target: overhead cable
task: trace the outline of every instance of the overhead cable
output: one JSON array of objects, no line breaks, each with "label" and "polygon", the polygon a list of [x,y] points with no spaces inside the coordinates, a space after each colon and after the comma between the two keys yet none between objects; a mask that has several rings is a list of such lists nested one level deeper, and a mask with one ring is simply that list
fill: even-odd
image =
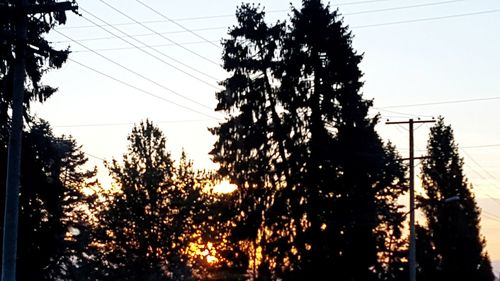
[{"label": "overhead cable", "polygon": [[[117,47],[113,48],[105,48],[93,49],[96,51],[116,51],[127,50],[136,49],[136,47]],[[164,47],[175,46],[175,44],[158,44],[154,45],[145,45],[138,47],[142,49],[147,48],[159,48]],[[185,45],[190,45],[206,43],[205,41],[198,41],[194,42],[188,42],[180,43],[178,44]],[[87,50],[72,50],[72,53],[83,52],[90,52]],[[218,42],[218,40],[216,41],[212,41],[214,42]]]},{"label": "overhead cable", "polygon": [[[146,47],[152,50],[185,67],[189,69],[205,76],[215,81],[219,80],[218,79],[187,64],[172,57],[145,44],[139,40],[130,36],[125,32],[115,27],[110,26],[115,30],[126,36],[126,37],[121,37],[105,28],[101,27],[105,31],[126,43],[130,45],[148,55],[173,68],[201,82],[215,89],[219,90],[219,88],[208,82],[190,73],[179,68],[140,47]],[[79,9],[105,23],[107,22],[103,20],[80,6]],[[143,46],[138,46],[131,42],[124,39],[127,37],[142,45]],[[88,18],[83,16],[83,18],[92,23],[97,25],[97,23]]]},{"label": "overhead cable", "polygon": [[[194,109],[171,100],[165,98],[161,96],[145,90],[119,79],[94,68],[77,61],[71,58],[67,59],[83,67],[99,74],[126,86],[133,89],[158,99],[174,105],[192,112],[208,117],[214,120],[220,120],[220,119],[200,111]],[[171,92],[181,96],[183,96],[179,94],[170,89]]]},{"label": "overhead cable", "polygon": [[[202,36],[196,33],[182,25],[175,21],[176,20],[171,19],[162,13],[161,13],[157,10],[146,4],[142,1],[140,0],[136,0],[136,2],[140,3],[140,4],[148,9],[154,13],[169,21],[170,22],[183,29],[195,36],[209,43],[217,48],[221,48],[222,47],[218,45],[213,43]],[[111,7],[111,6],[104,1],[105,0],[99,0],[102,2]]]},{"label": "overhead cable", "polygon": [[500,96],[494,96],[492,97],[476,98],[466,99],[452,100],[442,101],[423,103],[406,104],[398,105],[393,105],[378,107],[378,109],[396,108],[409,107],[416,107],[434,105],[450,104],[459,103],[477,102],[479,101],[500,100]]},{"label": "overhead cable", "polygon": [[422,22],[440,20],[454,18],[465,17],[469,16],[489,14],[496,13],[500,12],[500,9],[494,9],[492,10],[486,10],[474,12],[458,14],[444,16],[430,17],[416,19],[397,21],[382,23],[363,25],[356,26],[352,26],[353,29],[358,29],[376,27],[395,25]]},{"label": "overhead cable", "polygon": [[192,50],[181,45],[175,41],[171,39],[143,24],[118,9],[102,0],[99,0],[103,3],[118,13],[140,25],[146,29],[154,33],[164,39],[172,43],[189,52],[219,67],[222,67],[219,63],[212,60],[196,52],[192,51]]},{"label": "overhead cable", "polygon": [[[136,71],[129,68],[119,63],[114,60],[107,57],[97,52],[83,44],[75,40],[73,42],[90,51],[102,58],[137,76],[151,83],[156,85],[161,88],[177,96],[196,104],[200,106],[208,109],[213,110],[212,108],[205,105],[197,101],[183,95],[157,82],[141,74]],[[69,39],[69,40],[73,40],[72,38],[58,31],[54,31],[56,32],[60,34],[60,35]]]}]

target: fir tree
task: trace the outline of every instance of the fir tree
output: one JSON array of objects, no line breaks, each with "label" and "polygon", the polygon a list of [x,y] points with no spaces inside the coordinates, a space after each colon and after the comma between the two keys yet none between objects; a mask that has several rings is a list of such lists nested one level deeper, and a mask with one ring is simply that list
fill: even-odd
[{"label": "fir tree", "polygon": [[93,186],[95,182],[95,171],[83,169],[87,159],[81,149],[72,138],[54,136],[47,122],[42,122],[32,124],[30,131],[26,133],[23,140],[22,185],[20,200],[20,215],[19,226],[17,276],[18,280],[74,280],[81,271],[81,267],[85,263],[83,254],[88,244],[84,234],[88,229],[85,218],[86,212],[82,210],[82,206],[93,201],[92,197],[84,194],[83,189]]},{"label": "fir tree", "polygon": [[272,269],[266,274],[261,270],[261,278],[281,276],[287,280],[302,280],[313,276],[317,280],[328,280],[336,276],[343,280],[374,280],[382,270],[377,254],[386,251],[387,228],[397,228],[399,214],[396,199],[405,190],[398,185],[403,181],[404,171],[393,148],[383,144],[374,129],[378,119],[366,116],[372,101],[364,100],[360,92],[362,74],[358,67],[362,57],[352,50],[350,34],[337,13],[317,1],[304,1],[301,10],[293,9],[289,27],[281,23],[269,25],[264,22],[265,14],[256,6],[244,5],[237,11],[238,25],[229,30],[230,38],[224,42],[224,66],[232,75],[221,83],[226,89],[216,95],[219,101],[217,109],[226,112],[227,120],[211,131],[219,137],[212,152],[215,161],[221,164],[220,172],[238,185],[240,215],[237,219],[240,225],[233,231],[240,234],[240,238],[254,243],[262,252],[261,269]]},{"label": "fir tree", "polygon": [[[484,249],[485,245],[484,239],[480,234],[480,210],[477,205],[472,189],[463,172],[463,161],[458,152],[458,146],[455,142],[451,126],[445,124],[441,117],[431,131],[427,147],[428,157],[423,161],[422,176],[422,184],[425,190],[426,198],[420,198],[427,221],[428,235],[434,254],[427,256],[419,262],[423,274],[432,274],[432,280],[478,280],[493,281],[494,277],[489,258]],[[459,201],[445,203],[444,200],[458,195]],[[435,262],[429,262],[428,258],[435,259]]]},{"label": "fir tree", "polygon": [[[42,78],[43,74],[53,69],[60,68],[67,59],[70,50],[57,50],[52,47],[49,41],[45,38],[45,34],[58,25],[65,24],[66,20],[66,12],[58,12],[39,14],[29,17],[27,39],[29,44],[37,47],[40,51],[28,50],[26,58],[26,77],[29,83],[25,83],[26,87],[25,92],[25,109],[29,111],[29,103],[33,101],[43,102],[55,93],[57,89],[42,82]],[[15,34],[15,25],[10,16],[2,16],[0,19],[0,38],[2,42],[0,45],[0,128],[2,131],[0,135],[1,145],[6,145],[8,124],[9,116],[8,109],[12,100],[12,93],[14,69],[15,51]],[[45,0],[43,1],[28,1],[31,5],[42,4],[49,5],[57,2],[53,0]],[[10,0],[0,0],[0,7],[14,6],[16,1]]]}]

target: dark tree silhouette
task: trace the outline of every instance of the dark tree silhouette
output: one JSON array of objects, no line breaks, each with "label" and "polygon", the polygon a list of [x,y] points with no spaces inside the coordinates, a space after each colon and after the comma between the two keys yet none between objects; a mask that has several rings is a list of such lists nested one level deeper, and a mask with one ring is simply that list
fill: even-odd
[{"label": "dark tree silhouette", "polygon": [[[37,52],[31,49],[27,52],[26,63],[26,72],[29,83],[25,83],[26,87],[25,92],[25,108],[29,110],[29,101],[36,101],[43,102],[56,92],[56,88],[43,84],[41,79],[44,73],[53,69],[60,68],[67,58],[70,50],[57,50],[52,48],[50,44],[45,38],[45,34],[58,25],[65,24],[66,20],[66,12],[56,12],[54,13],[38,14],[29,18],[28,25],[28,42],[39,50]],[[14,69],[14,62],[15,36],[13,36],[15,29],[14,23],[12,17],[2,16],[0,19],[0,37],[2,42],[0,45],[0,124],[2,131],[2,142],[7,142],[4,138],[8,136],[6,131],[9,117],[8,108],[12,99],[12,93]],[[41,1],[36,0],[27,2],[32,5],[39,4],[50,4],[57,2],[54,0],[47,0]],[[13,6],[16,1],[12,0],[0,0],[0,7]]]},{"label": "dark tree silhouette", "polygon": [[[36,152],[33,147],[23,145],[24,153],[35,153],[31,155],[24,155],[22,159],[29,162],[23,165],[21,196],[21,203],[34,204],[30,206],[21,206],[20,220],[33,218],[47,211],[49,215],[48,221],[25,224],[21,220],[19,225],[20,235],[19,245],[18,270],[19,278],[29,278],[24,280],[54,280],[48,272],[56,269],[48,268],[41,270],[40,266],[53,266],[60,261],[50,253],[44,253],[35,251],[60,251],[63,245],[58,245],[56,249],[50,249],[44,246],[48,238],[52,239],[54,243],[46,244],[54,246],[55,241],[64,236],[64,232],[61,225],[56,226],[62,218],[60,212],[54,206],[68,203],[58,202],[62,193],[67,192],[67,188],[61,186],[57,179],[53,179],[54,182],[47,183],[48,177],[43,178],[43,173],[58,173],[55,168],[47,166],[52,158],[54,162],[63,161],[61,157],[66,157],[71,163],[61,164],[60,168],[69,169],[69,165],[77,163],[79,159],[62,155],[70,151],[64,152],[53,147],[54,143],[58,142],[75,153],[79,150],[72,139],[59,140],[52,135],[46,125],[39,125],[30,132],[24,132],[30,136],[26,136],[22,139],[42,149]],[[54,50],[43,36],[56,26],[66,22],[66,12],[57,12],[36,15],[29,17],[27,37],[28,43],[32,46],[36,46],[37,51],[29,48],[26,55],[26,75],[24,107],[25,111],[24,115],[25,119],[32,119],[29,113],[29,105],[31,101],[43,102],[56,92],[56,88],[46,85],[42,81],[43,74],[52,69],[60,68],[66,60],[69,50]],[[3,234],[3,227],[5,192],[5,175],[10,122],[10,107],[12,100],[15,52],[15,27],[13,14],[6,13],[6,7],[11,7],[17,3],[12,0],[0,0],[0,8],[2,12],[0,19],[0,161],[0,180],[2,184],[0,191],[0,240]],[[29,4],[49,4],[57,2],[53,0],[39,1],[29,1]],[[40,130],[46,133],[34,140],[34,130]],[[42,225],[47,228],[39,236],[33,235]],[[30,177],[39,179],[36,190],[30,181]],[[41,202],[48,199],[52,205],[50,210],[44,209],[49,202]],[[33,270],[29,270],[23,266],[33,262]],[[48,156],[43,150],[53,151],[54,155]],[[53,231],[57,232],[57,238],[50,236]],[[35,252],[39,254],[39,258],[31,255]],[[36,159],[42,154],[47,158]],[[50,190],[39,190],[42,186]],[[43,199],[38,198],[45,194]],[[55,259],[50,261],[44,258]],[[27,210],[34,214],[28,214]],[[34,170],[39,168],[44,170]]]},{"label": "dark tree silhouette", "polygon": [[[22,186],[20,200],[20,212],[18,246],[17,280],[75,280],[82,269],[84,257],[82,255],[86,246],[86,237],[83,233],[88,230],[86,226],[85,213],[81,208],[85,203],[94,200],[83,193],[83,188],[93,186],[95,182],[95,171],[86,170],[82,168],[87,160],[80,148],[72,138],[64,137],[55,137],[47,123],[43,122],[32,123],[30,131],[26,132],[23,139]],[[5,182],[4,169],[0,178]],[[5,166],[4,159],[1,166]]]},{"label": "dark tree silhouette", "polygon": [[[488,281],[495,280],[488,255],[484,251],[485,240],[480,234],[480,212],[472,192],[472,187],[468,182],[463,171],[463,159],[459,156],[458,147],[455,142],[451,126],[445,124],[441,117],[431,131],[427,147],[428,158],[423,161],[422,175],[422,183],[425,190],[426,198],[420,198],[428,225],[428,239],[435,250],[434,255],[430,255],[419,261],[422,274],[429,275],[430,280],[483,280]],[[454,196],[459,196],[459,201],[444,203],[443,200]]]},{"label": "dark tree silhouette", "polygon": [[226,89],[216,94],[219,101],[217,109],[226,113],[227,120],[211,131],[219,137],[211,153],[214,160],[220,164],[220,173],[238,185],[239,207],[238,225],[233,231],[234,237],[254,244],[253,249],[259,249],[262,256],[260,278],[273,278],[279,275],[287,280],[302,280],[310,278],[329,280],[334,276],[344,280],[373,280],[383,271],[378,254],[386,250],[388,229],[397,228],[400,221],[396,199],[405,190],[399,185],[404,179],[404,171],[392,146],[383,144],[374,129],[378,119],[366,116],[372,101],[364,100],[360,94],[362,74],[358,67],[362,57],[352,49],[350,34],[335,11],[315,0],[304,1],[301,10],[293,9],[289,27],[279,22],[270,26],[263,21],[265,14],[257,6],[243,5],[237,12],[238,25],[229,30],[229,39],[224,41],[224,67],[232,75],[221,83]]},{"label": "dark tree silhouette", "polygon": [[188,264],[188,258],[184,253],[198,224],[199,214],[203,212],[203,199],[202,186],[185,154],[181,158],[179,165],[175,166],[170,154],[166,149],[166,139],[160,130],[147,120],[135,126],[128,137],[129,145],[127,153],[123,155],[122,164],[115,160],[107,164],[111,174],[116,183],[117,190],[112,192],[107,199],[107,207],[99,216],[99,226],[95,244],[103,254],[101,258],[105,267],[100,278],[108,280],[192,280],[192,271]]},{"label": "dark tree silhouette", "polygon": [[[221,83],[227,89],[217,94],[219,102],[217,109],[226,111],[231,117],[227,121],[211,131],[220,137],[212,152],[215,161],[221,164],[220,172],[223,177],[227,176],[240,187],[237,194],[238,201],[235,207],[239,210],[233,220],[237,226],[232,233],[231,238],[236,241],[244,241],[254,253],[259,246],[264,251],[263,227],[264,228],[265,210],[270,207],[273,191],[277,191],[283,180],[280,175],[284,171],[272,168],[286,161],[284,154],[283,132],[279,132],[281,124],[276,107],[276,92],[272,85],[274,61],[279,42],[284,30],[282,25],[268,26],[264,21],[264,13],[258,11],[256,6],[244,5],[237,11],[238,25],[229,32],[230,38],[224,42],[224,67],[234,75]],[[247,253],[255,258],[252,264],[253,273],[256,274],[255,254]]]},{"label": "dark tree silhouette", "polygon": [[[417,280],[435,281],[442,280],[439,277],[439,265],[438,255],[433,245],[429,232],[425,227],[416,224],[416,257],[418,262],[417,273]],[[408,276],[403,276],[406,278]]]}]

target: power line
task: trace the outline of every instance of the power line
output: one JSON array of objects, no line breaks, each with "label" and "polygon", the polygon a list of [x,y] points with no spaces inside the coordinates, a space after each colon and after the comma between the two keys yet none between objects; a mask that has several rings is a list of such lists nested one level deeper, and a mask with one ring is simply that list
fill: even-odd
[{"label": "power line", "polygon": [[411,9],[416,8],[434,6],[448,4],[466,1],[464,0],[448,0],[450,1],[435,2],[431,3],[427,3],[412,5],[404,6],[392,7],[380,9],[367,10],[363,11],[348,13],[342,13],[343,16],[358,15],[363,14],[374,13],[390,11],[399,10]]},{"label": "power line", "polygon": [[392,0],[361,0],[363,1],[347,2],[342,2],[335,5],[336,6],[343,6],[358,5],[363,4],[376,3],[383,2],[394,1]]},{"label": "power line", "polygon": [[[360,29],[374,27],[394,25],[411,23],[418,22],[432,21],[453,18],[494,13],[500,12],[500,9],[493,10],[488,10],[476,12],[459,14],[443,16],[408,20],[391,22],[371,24],[368,25],[352,26],[352,28],[358,28]],[[129,35],[132,37],[147,36],[162,34],[186,33],[187,31],[177,30],[177,31],[146,33],[133,35]],[[110,24],[100,25],[84,26],[74,27],[72,28],[94,27],[116,26],[125,25],[136,24],[134,23],[119,23],[117,24]],[[201,31],[218,30],[227,29],[227,26],[222,26],[220,27],[209,27],[197,29],[193,29],[190,31]],[[114,37],[97,37],[93,38],[89,38],[79,39],[79,41],[88,41],[101,40],[114,39]],[[53,43],[66,43],[69,41],[56,41]],[[404,7],[396,7],[400,9]],[[362,13],[366,13],[369,11],[365,11]],[[375,12],[379,10],[373,10]],[[148,21],[142,23],[148,23]],[[71,28],[73,27],[66,27]]]},{"label": "power line", "polygon": [[436,102],[420,103],[412,104],[394,105],[378,107],[378,109],[396,108],[409,107],[415,107],[433,105],[451,104],[458,103],[478,102],[478,101],[499,100],[500,96],[493,96],[495,97],[477,98],[466,99],[454,100],[440,101]]},{"label": "power line", "polygon": [[[169,63],[155,55],[134,44],[129,41],[124,39],[124,37],[120,37],[114,33],[103,27],[100,28],[112,35],[148,55],[173,68],[201,82],[215,89],[219,90],[219,88],[215,86],[210,83],[205,81],[202,79]],[[216,81],[219,80],[218,79],[184,63],[162,52],[155,49],[156,48],[148,47],[156,52],[181,65]],[[125,32],[115,27],[111,26],[114,29],[142,45],[147,47],[147,45],[135,38],[131,37]],[[80,10],[81,10],[96,18],[102,22],[107,23],[105,21],[88,11],[81,7],[80,6]],[[97,23],[93,21],[86,17],[82,17],[92,23],[97,25]],[[85,48],[88,50],[90,48]]]},{"label": "power line", "polygon": [[462,149],[468,149],[477,148],[481,148],[496,147],[500,147],[500,144],[487,144],[485,145],[481,145],[465,146],[461,146]]},{"label": "power line", "polygon": [[[450,0],[439,2],[405,6],[393,7],[381,9],[368,10],[357,12],[341,14],[344,16],[381,12],[395,10],[409,9],[421,7],[440,5],[464,1],[466,0]],[[126,23],[108,23],[101,25],[91,25],[71,27],[62,27],[58,29],[84,28],[118,26],[131,25],[144,24],[157,23],[170,22],[171,20],[160,20],[143,21],[139,22],[140,21],[134,21]],[[221,27],[212,27],[196,29],[192,29],[182,28],[182,30],[166,32],[159,33],[162,34],[187,33],[187,32],[191,33],[200,31],[215,30],[224,29],[228,26],[223,26]],[[205,16],[207,17],[182,18],[173,20],[171,21],[179,21],[192,19],[215,18],[222,17],[235,16],[234,15]],[[83,41],[113,39],[113,37],[99,37],[95,38],[81,39],[78,41]],[[365,3],[374,2],[380,2],[380,0],[376,1],[364,1],[348,3],[341,4],[341,5]],[[148,33],[133,35],[131,36],[146,36],[155,35],[158,33],[154,32],[155,33]],[[288,10],[274,10],[265,13],[270,13],[283,12]],[[215,42],[203,38],[204,41],[212,44]],[[57,41],[54,43],[63,43],[66,41]],[[217,45],[217,47],[221,47]]]},{"label": "power line", "polygon": [[[461,150],[468,158],[470,160],[488,175],[494,179],[497,180],[497,178],[485,169],[471,156],[465,150],[461,149]],[[469,165],[465,165],[468,167],[480,177],[485,180],[489,180]],[[495,198],[488,193],[485,193],[486,195],[496,203],[500,205],[500,200]],[[498,190],[500,190],[500,187],[495,183],[491,182],[492,184],[491,186]]]},{"label": "power line", "polygon": [[[109,48],[93,49],[98,52],[103,51],[114,51],[125,50],[136,49],[136,47],[118,47],[114,48]],[[175,46],[175,44],[159,44],[155,45],[145,45],[138,47],[142,49],[147,48],[158,48],[171,46]],[[193,42],[188,42],[180,43],[178,44],[185,45],[190,45],[207,43],[204,41],[195,41]],[[85,50],[73,50],[70,52],[75,53],[80,53],[89,52],[91,51]],[[212,42],[219,42],[219,40],[215,40]]]},{"label": "power line", "polygon": [[498,181],[498,179],[492,174],[488,171],[472,157],[469,153],[462,149],[461,150],[469,159],[470,160],[474,163],[489,176],[494,179]]},{"label": "power line", "polygon": [[126,86],[136,90],[150,96],[177,106],[179,107],[198,114],[208,117],[214,120],[219,120],[219,119],[207,114],[202,112],[186,106],[160,96],[148,91],[142,89],[124,81],[114,77],[94,68],[86,65],[73,59],[69,58],[67,59],[83,67],[99,74]]},{"label": "power line", "polygon": [[[73,128],[94,127],[107,127],[124,126],[128,126],[136,124],[133,122],[123,122],[121,123],[100,123],[78,124],[74,124],[58,125],[54,125],[51,127],[58,128]],[[209,118],[211,119],[184,120],[180,120],[160,121],[155,121],[155,123],[159,124],[163,124],[186,123],[190,123],[203,122],[212,121],[215,119]]]},{"label": "power line", "polygon": [[[96,41],[103,40],[116,39],[116,36],[104,36],[103,37],[99,37],[85,38],[79,39],[77,40],[81,42],[86,41]],[[127,36],[123,36],[119,38],[138,37],[144,37],[156,35],[155,36],[158,34],[155,32],[149,32],[151,33],[146,33],[134,34]],[[191,29],[194,31],[200,31],[219,30],[227,28],[227,26],[221,26],[219,27],[210,27],[195,29]],[[175,31],[160,32],[160,34],[171,34],[186,33],[186,31],[179,30]],[[101,27],[114,26],[112,25],[114,24],[100,24],[102,25],[96,24],[98,25],[94,24],[90,26],[93,27]],[[61,40],[59,41],[55,41],[52,43],[67,43],[72,41],[66,40]],[[120,26],[118,25],[114,25],[115,26]]]},{"label": "power line", "polygon": [[[496,147],[500,147],[500,144],[484,144],[486,145],[481,145],[465,146],[460,146],[460,149],[464,149],[477,148],[483,148]],[[399,149],[406,150],[410,150],[407,148],[401,148]],[[416,150],[419,151],[426,151],[424,150]]]},{"label": "power line", "polygon": [[[500,200],[494,197],[489,193],[483,190],[482,191],[483,195],[484,194],[495,203],[499,205],[500,205]],[[469,168],[469,169],[480,177],[480,178],[485,179],[486,179],[485,177],[472,167],[470,165],[466,164],[464,165]],[[473,186],[475,186],[474,184]]]},{"label": "power line", "polygon": [[[219,15],[200,16],[194,17],[189,17],[177,18],[171,19],[174,21],[188,21],[208,19],[221,18],[225,18],[234,17],[236,14],[221,14]],[[395,0],[367,0],[369,1],[364,1],[348,2],[333,4],[339,7],[343,6],[347,6],[365,4],[381,2],[387,2]],[[60,29],[76,29],[91,28],[96,27],[92,25],[83,25],[81,26],[66,26],[58,28]],[[266,14],[288,12],[290,9],[278,9],[276,10],[269,10],[265,11]],[[168,22],[165,20],[149,20],[147,21],[141,21],[145,24],[151,24]],[[137,24],[134,22],[126,22],[124,23],[113,23],[112,25],[118,26],[133,25]],[[200,29],[196,30],[191,28],[191,31],[197,31],[208,30],[206,29]],[[211,29],[218,29],[227,28],[225,25],[224,27],[210,28]],[[184,32],[189,32],[187,31],[181,31]]]},{"label": "power line", "polygon": [[500,217],[483,209],[484,210],[481,210],[484,216],[485,214],[487,218],[491,220],[493,220],[497,222],[500,222]]},{"label": "power line", "polygon": [[[208,109],[212,110],[213,109],[209,107],[192,99],[185,96],[171,89],[166,87],[151,79],[115,61],[95,51],[83,44],[78,42],[79,41],[73,41],[76,43],[88,50],[89,50],[104,59],[135,75],[140,77],[145,80],[156,85],[165,90],[175,95],[191,102]],[[70,37],[58,31],[54,31],[56,32],[72,41]]]},{"label": "power line", "polygon": [[[234,17],[236,14],[222,14],[220,15],[201,16],[195,17],[175,18],[171,20],[178,21],[187,21],[207,19],[221,18],[225,18]],[[90,25],[82,25],[78,26],[66,26],[60,27],[57,29],[78,29],[93,28],[96,26]],[[123,26],[134,25],[138,24],[132,21],[130,22],[118,23],[114,23],[103,25],[104,26],[114,25],[115,26]],[[164,23],[170,21],[162,19],[164,20],[151,20],[141,21],[141,23],[146,24]],[[290,11],[287,9],[282,9],[280,10],[274,10],[266,11],[266,13],[276,13]],[[191,31],[201,31],[207,29],[200,29],[196,30],[191,28]],[[179,31],[183,33],[189,32],[184,30],[185,31]],[[218,27],[216,29],[226,28],[224,27]]]},{"label": "power line", "polygon": [[[465,0],[448,0],[450,1],[445,1],[432,3],[428,3],[415,5],[403,6],[380,9],[370,10],[350,13],[341,14],[344,15],[357,15],[362,14],[383,12],[387,11],[408,9],[440,5],[454,3],[463,1]],[[219,48],[221,47],[215,44],[182,25],[181,25],[174,20],[169,18],[155,9],[154,9],[140,0],[135,1],[139,3],[153,12],[167,20],[169,22],[171,22],[192,34]],[[351,2],[350,4],[355,4],[376,2],[380,2],[380,0],[375,1],[365,1]],[[338,5],[342,7],[342,3]],[[99,0],[104,3],[106,3],[102,0]],[[343,5],[349,4],[347,3],[344,3]],[[110,4],[105,4],[108,5]]]},{"label": "power line", "polygon": [[390,22],[374,24],[355,26],[351,27],[355,29],[358,28],[358,29],[375,27],[386,26],[403,24],[421,22],[438,20],[454,18],[478,15],[488,14],[500,12],[500,9],[495,9],[491,10],[487,10],[475,12],[458,14],[452,15],[433,17],[422,18],[418,19],[406,20]]},{"label": "power line", "polygon": [[421,117],[432,118],[435,116],[423,115],[419,115],[407,113],[406,113],[395,111],[383,109],[386,107],[372,107],[372,109],[379,110],[385,112],[391,113],[393,114],[397,114],[401,116],[408,117]]},{"label": "power line", "polygon": [[[181,45],[167,37],[158,32],[143,24],[131,17],[125,13],[116,8],[102,0],[99,0],[107,6],[112,9],[118,13],[131,20],[142,26],[144,28],[150,31],[155,33],[155,34],[168,41],[193,54],[215,65],[219,67],[221,67],[219,63],[216,62],[185,47]],[[205,38],[202,39],[206,40]]]},{"label": "power line", "polygon": [[103,162],[106,161],[104,158],[98,157],[88,153],[84,152],[84,154],[92,158],[103,161]]},{"label": "power line", "polygon": [[[208,40],[202,36],[194,32],[180,24],[174,20],[171,19],[162,13],[161,13],[157,10],[146,4],[142,1],[140,0],[136,0],[136,2],[140,3],[140,4],[156,14],[167,20],[172,23],[185,30],[195,36],[209,43],[217,48],[221,48],[220,46],[213,43]],[[104,1],[105,0],[99,0],[102,2],[111,7],[111,6]]]}]

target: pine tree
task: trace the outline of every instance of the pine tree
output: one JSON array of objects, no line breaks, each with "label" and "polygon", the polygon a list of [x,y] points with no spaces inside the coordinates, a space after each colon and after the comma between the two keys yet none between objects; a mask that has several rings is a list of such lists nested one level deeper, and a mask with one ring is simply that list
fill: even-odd
[{"label": "pine tree", "polygon": [[267,277],[280,276],[288,280],[302,280],[313,276],[317,280],[329,280],[335,276],[343,280],[374,280],[382,270],[377,254],[386,251],[386,228],[396,229],[399,215],[395,199],[405,190],[399,186],[404,177],[404,169],[392,147],[383,144],[374,129],[378,119],[366,116],[372,101],[364,100],[360,92],[362,74],[358,67],[362,57],[352,49],[350,34],[335,11],[315,0],[304,1],[301,10],[293,9],[289,27],[279,22],[270,26],[263,21],[265,14],[256,6],[244,5],[237,11],[238,24],[229,31],[230,38],[224,42],[224,67],[233,75],[221,83],[226,89],[216,95],[219,101],[217,109],[227,113],[227,121],[211,131],[219,137],[212,152],[215,161],[221,164],[220,172],[238,185],[240,215],[237,219],[240,227],[235,228],[241,239],[256,243],[253,248],[260,248],[262,255],[262,269],[271,269]]},{"label": "pine tree", "polygon": [[[427,148],[428,157],[423,161],[422,176],[422,184],[425,190],[426,198],[420,198],[427,222],[429,240],[435,252],[435,264],[429,265],[435,268],[425,268],[429,261],[425,260],[419,261],[423,273],[431,272],[436,276],[432,276],[433,280],[478,280],[493,281],[494,277],[489,258],[484,249],[486,240],[480,235],[480,210],[477,205],[472,189],[463,172],[463,160],[459,155],[458,146],[455,142],[451,126],[445,124],[441,117],[431,130]],[[459,201],[446,203],[442,200],[458,195]]]}]

